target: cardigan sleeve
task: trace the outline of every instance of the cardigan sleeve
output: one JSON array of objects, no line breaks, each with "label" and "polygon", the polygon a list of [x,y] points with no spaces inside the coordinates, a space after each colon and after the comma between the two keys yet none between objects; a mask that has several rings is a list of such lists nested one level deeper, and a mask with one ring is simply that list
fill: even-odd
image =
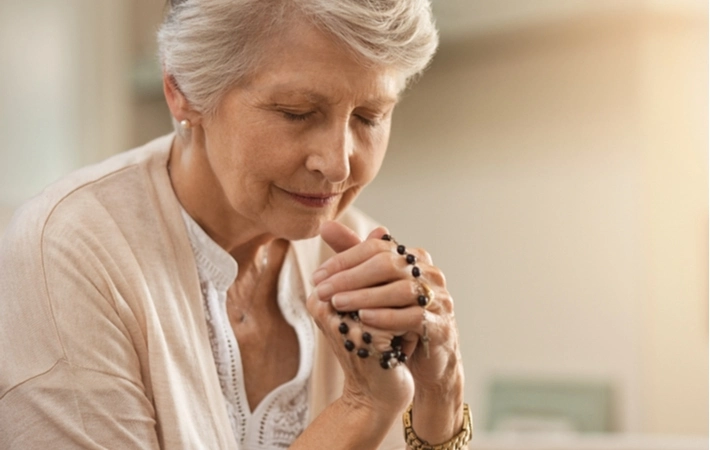
[{"label": "cardigan sleeve", "polygon": [[2,358],[0,373],[0,449],[46,448],[158,448],[155,411],[143,384],[139,362],[134,345],[137,334],[117,313],[114,298],[118,294],[105,279],[106,269],[97,240],[79,234],[80,226],[50,226],[34,213],[15,218],[0,246],[0,351]]}]

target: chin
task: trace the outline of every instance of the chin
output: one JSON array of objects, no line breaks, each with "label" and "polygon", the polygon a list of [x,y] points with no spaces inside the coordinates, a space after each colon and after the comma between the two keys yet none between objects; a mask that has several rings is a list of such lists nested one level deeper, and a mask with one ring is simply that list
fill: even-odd
[{"label": "chin", "polygon": [[302,240],[312,238],[320,234],[320,226],[326,221],[332,219],[328,218],[319,218],[321,219],[305,220],[294,220],[284,226],[279,227],[273,230],[272,233],[282,239],[293,241]]}]

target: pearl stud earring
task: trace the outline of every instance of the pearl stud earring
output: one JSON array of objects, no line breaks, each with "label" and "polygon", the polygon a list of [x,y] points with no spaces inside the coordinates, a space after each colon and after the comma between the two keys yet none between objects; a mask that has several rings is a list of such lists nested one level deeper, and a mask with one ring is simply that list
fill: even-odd
[{"label": "pearl stud earring", "polygon": [[184,119],[180,121],[180,126],[182,130],[186,130],[192,127],[190,120]]}]

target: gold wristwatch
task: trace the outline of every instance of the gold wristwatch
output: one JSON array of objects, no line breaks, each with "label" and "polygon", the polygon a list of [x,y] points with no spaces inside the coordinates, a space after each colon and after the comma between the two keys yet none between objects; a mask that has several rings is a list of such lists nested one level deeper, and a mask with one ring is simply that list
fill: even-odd
[{"label": "gold wristwatch", "polygon": [[447,442],[433,445],[419,438],[414,431],[412,427],[412,404],[410,404],[403,416],[404,431],[404,435],[406,443],[412,450],[459,450],[464,449],[471,439],[473,427],[469,404],[464,404],[463,419],[463,427],[460,432]]}]

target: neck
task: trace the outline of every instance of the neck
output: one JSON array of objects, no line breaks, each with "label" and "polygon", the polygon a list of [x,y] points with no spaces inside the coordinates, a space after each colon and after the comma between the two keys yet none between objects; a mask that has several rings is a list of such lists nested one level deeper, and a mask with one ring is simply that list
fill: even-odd
[{"label": "neck", "polygon": [[[179,201],[186,211],[214,241],[229,253],[238,263],[241,271],[259,263],[262,249],[276,238],[252,221],[237,214],[230,205],[224,192],[217,182],[213,172],[204,154],[185,138],[177,135],[172,146],[168,166],[172,186]],[[196,142],[198,136],[192,136],[191,142]],[[198,133],[199,129],[195,128],[191,133]]]}]

